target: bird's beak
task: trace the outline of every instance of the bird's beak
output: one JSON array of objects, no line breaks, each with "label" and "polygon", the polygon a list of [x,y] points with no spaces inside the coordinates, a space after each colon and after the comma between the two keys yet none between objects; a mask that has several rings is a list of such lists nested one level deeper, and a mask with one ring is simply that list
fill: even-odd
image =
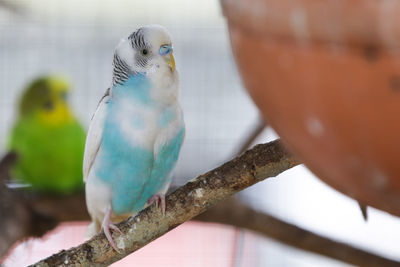
[{"label": "bird's beak", "polygon": [[167,54],[169,55],[165,55],[166,59],[166,61],[172,71],[174,71],[175,67],[175,61],[174,57],[172,53]]}]

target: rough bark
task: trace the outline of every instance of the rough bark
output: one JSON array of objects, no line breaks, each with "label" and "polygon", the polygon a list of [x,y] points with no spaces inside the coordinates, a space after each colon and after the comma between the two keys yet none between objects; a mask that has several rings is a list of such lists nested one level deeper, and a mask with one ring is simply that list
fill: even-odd
[{"label": "rough bark", "polygon": [[[285,244],[298,248],[313,252],[349,263],[364,266],[398,266],[400,263],[386,259],[380,256],[360,250],[343,243],[333,241],[275,218],[268,214],[258,212],[238,201],[231,197],[229,200],[224,201],[193,219],[208,222],[215,222],[239,227],[251,230],[261,235],[273,238]],[[85,205],[84,194],[81,192],[71,196],[52,196],[40,195],[12,190],[7,192],[7,196],[0,196],[2,199],[6,198],[15,199],[13,209],[17,206],[24,212],[8,214],[9,222],[13,223],[17,230],[16,235],[6,241],[4,234],[8,232],[3,220],[0,220],[1,229],[6,230],[0,233],[0,242],[6,250],[17,240],[31,236],[40,236],[60,222],[66,221],[89,220]],[[7,169],[15,159],[15,155],[9,155],[0,162],[0,179],[6,177],[8,173]],[[208,179],[198,183],[199,187],[187,192],[194,205],[202,205],[196,197],[193,201],[193,196],[203,194],[201,185]],[[255,169],[270,164],[276,164],[266,159],[247,166],[246,172],[255,173]],[[218,168],[198,178],[220,179],[224,173],[231,174],[225,171],[218,174]],[[284,161],[284,157],[288,157],[288,168],[298,163],[284,151],[280,161]],[[64,251],[55,256],[59,260],[72,258],[71,252]],[[243,168],[243,160],[228,164],[228,168],[239,168],[235,164],[241,163]],[[255,157],[263,151],[258,148],[251,152],[251,157]],[[280,146],[279,141],[263,146]],[[168,206],[168,216],[173,216],[174,211]],[[90,246],[81,246],[80,250],[93,247]],[[250,155],[246,155],[246,166],[249,161]],[[0,214],[4,213],[4,204],[0,209]],[[154,210],[151,216],[157,216],[157,210]],[[185,198],[182,202],[189,204]],[[286,168],[279,167],[281,172]],[[216,187],[223,185],[218,182]],[[136,224],[137,228],[142,220]],[[68,260],[69,266],[73,263]],[[180,200],[176,197],[172,199]],[[101,243],[106,247],[106,243]],[[53,259],[53,263],[58,262]],[[206,201],[204,204],[209,205]]]},{"label": "rough bark", "polygon": [[97,235],[90,240],[77,247],[62,251],[33,265],[36,266],[106,266],[124,257],[137,250],[158,237],[173,229],[184,222],[189,220],[237,192],[269,177],[273,177],[286,170],[300,163],[288,153],[278,140],[270,143],[256,146],[242,155],[205,174],[198,177],[175,191],[166,198],[167,209],[164,217],[160,210],[153,205],[139,213],[135,218],[131,218],[118,224],[123,235],[114,232],[113,237],[120,250],[120,254],[110,247],[103,233]]}]

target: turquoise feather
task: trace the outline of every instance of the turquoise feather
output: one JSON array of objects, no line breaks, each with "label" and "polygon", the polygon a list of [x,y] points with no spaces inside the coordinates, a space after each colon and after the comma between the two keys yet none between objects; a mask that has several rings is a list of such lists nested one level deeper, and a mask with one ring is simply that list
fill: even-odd
[{"label": "turquoise feather", "polygon": [[[114,86],[112,96],[107,105],[107,112],[104,127],[102,146],[97,157],[100,161],[95,170],[97,176],[112,188],[112,209],[115,214],[121,214],[138,212],[143,208],[148,200],[170,182],[171,177],[170,173],[176,164],[184,136],[184,129],[182,128],[170,142],[160,147],[158,151],[157,158],[154,158],[154,151],[142,147],[139,143],[136,145],[125,139],[118,123],[115,119],[115,114],[119,111],[120,107],[117,102],[120,98],[127,98],[133,102],[138,102],[148,105],[153,105],[149,95],[150,83],[146,77],[142,74],[133,75],[122,85],[118,85]],[[163,128],[176,118],[176,114],[171,110],[167,108],[158,121],[159,127]],[[130,123],[136,128],[145,127],[145,123],[142,118],[134,117]]]}]

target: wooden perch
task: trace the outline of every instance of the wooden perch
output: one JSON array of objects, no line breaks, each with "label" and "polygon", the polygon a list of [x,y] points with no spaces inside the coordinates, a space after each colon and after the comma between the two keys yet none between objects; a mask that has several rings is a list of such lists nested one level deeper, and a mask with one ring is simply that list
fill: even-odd
[{"label": "wooden perch", "polygon": [[[273,238],[285,244],[310,251],[349,263],[364,266],[400,266],[399,262],[392,261],[384,258],[352,247],[346,244],[333,241],[277,219],[270,215],[258,212],[234,199],[232,198],[221,202],[204,213],[194,218],[194,220],[222,223],[248,229],[265,236]],[[29,227],[26,229],[20,228],[19,231],[25,233],[25,237],[18,233],[17,238],[25,238],[34,235],[41,235],[47,230],[51,230],[57,223],[65,221],[89,220],[85,205],[84,195],[83,192],[70,196],[52,196],[28,194],[12,190],[13,198],[19,203],[24,203],[26,212],[28,218],[36,217],[36,221],[29,226],[29,223],[19,224],[19,227]],[[54,258],[62,259],[63,255],[72,258],[71,250],[67,251],[63,251],[53,256],[52,261],[43,260],[40,266],[50,266],[45,264],[45,261],[49,264],[58,262]],[[7,172],[3,166],[10,166],[10,159],[16,159],[12,156],[7,160],[3,160],[0,164],[0,178],[5,177]],[[254,166],[258,168],[265,164],[277,164],[268,161],[268,156],[263,160],[259,160]],[[293,166],[297,162],[288,155],[283,154],[283,157],[288,157],[289,167]],[[274,142],[263,146],[276,146],[279,148],[271,151],[281,150],[279,142]],[[251,157],[258,157],[255,152],[260,153],[259,147],[256,151],[248,152],[252,154],[247,156],[247,160]],[[219,179],[220,175],[213,176],[211,172],[198,178],[205,177],[211,173],[210,179]],[[172,216],[172,207],[168,206],[168,215]],[[10,221],[24,221],[17,218],[12,219],[10,216]],[[193,189],[188,198],[193,200]],[[204,192],[195,189],[194,192],[199,194]],[[7,249],[14,242],[5,244]],[[136,224],[137,228],[143,221],[141,216],[141,221]],[[157,216],[157,209],[152,212]],[[0,240],[4,241],[4,237],[0,236]],[[98,263],[99,267],[105,264]],[[81,250],[86,247],[79,246]],[[278,161],[284,162],[283,158]],[[186,202],[189,200],[185,199],[182,201]],[[108,244],[102,243],[105,247]],[[264,158],[265,154],[260,156]],[[225,171],[228,175],[230,172]],[[227,166],[235,166],[231,164]],[[198,200],[194,204],[198,204]],[[179,199],[175,197],[172,199]]]},{"label": "wooden perch", "polygon": [[126,256],[142,247],[153,240],[208,209],[217,203],[246,188],[268,177],[272,177],[300,163],[288,153],[278,141],[256,146],[239,157],[191,181],[166,197],[167,210],[164,217],[159,209],[153,205],[142,211],[135,217],[117,224],[123,235],[114,232],[113,237],[122,254],[118,253],[110,247],[103,233],[97,235],[93,238],[79,246],[56,254],[35,264],[34,266],[106,266]]}]

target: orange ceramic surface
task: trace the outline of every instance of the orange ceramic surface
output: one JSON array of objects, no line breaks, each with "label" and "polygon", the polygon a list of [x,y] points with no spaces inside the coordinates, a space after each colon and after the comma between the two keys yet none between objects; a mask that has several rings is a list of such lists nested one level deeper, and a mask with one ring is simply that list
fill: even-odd
[{"label": "orange ceramic surface", "polygon": [[400,1],[384,0],[379,1],[303,0],[296,1],[282,0],[256,0],[242,1],[222,0],[224,12],[228,20],[232,46],[241,75],[248,91],[266,119],[296,155],[320,178],[337,189],[369,205],[400,216],[400,16],[392,16],[400,13]]}]

